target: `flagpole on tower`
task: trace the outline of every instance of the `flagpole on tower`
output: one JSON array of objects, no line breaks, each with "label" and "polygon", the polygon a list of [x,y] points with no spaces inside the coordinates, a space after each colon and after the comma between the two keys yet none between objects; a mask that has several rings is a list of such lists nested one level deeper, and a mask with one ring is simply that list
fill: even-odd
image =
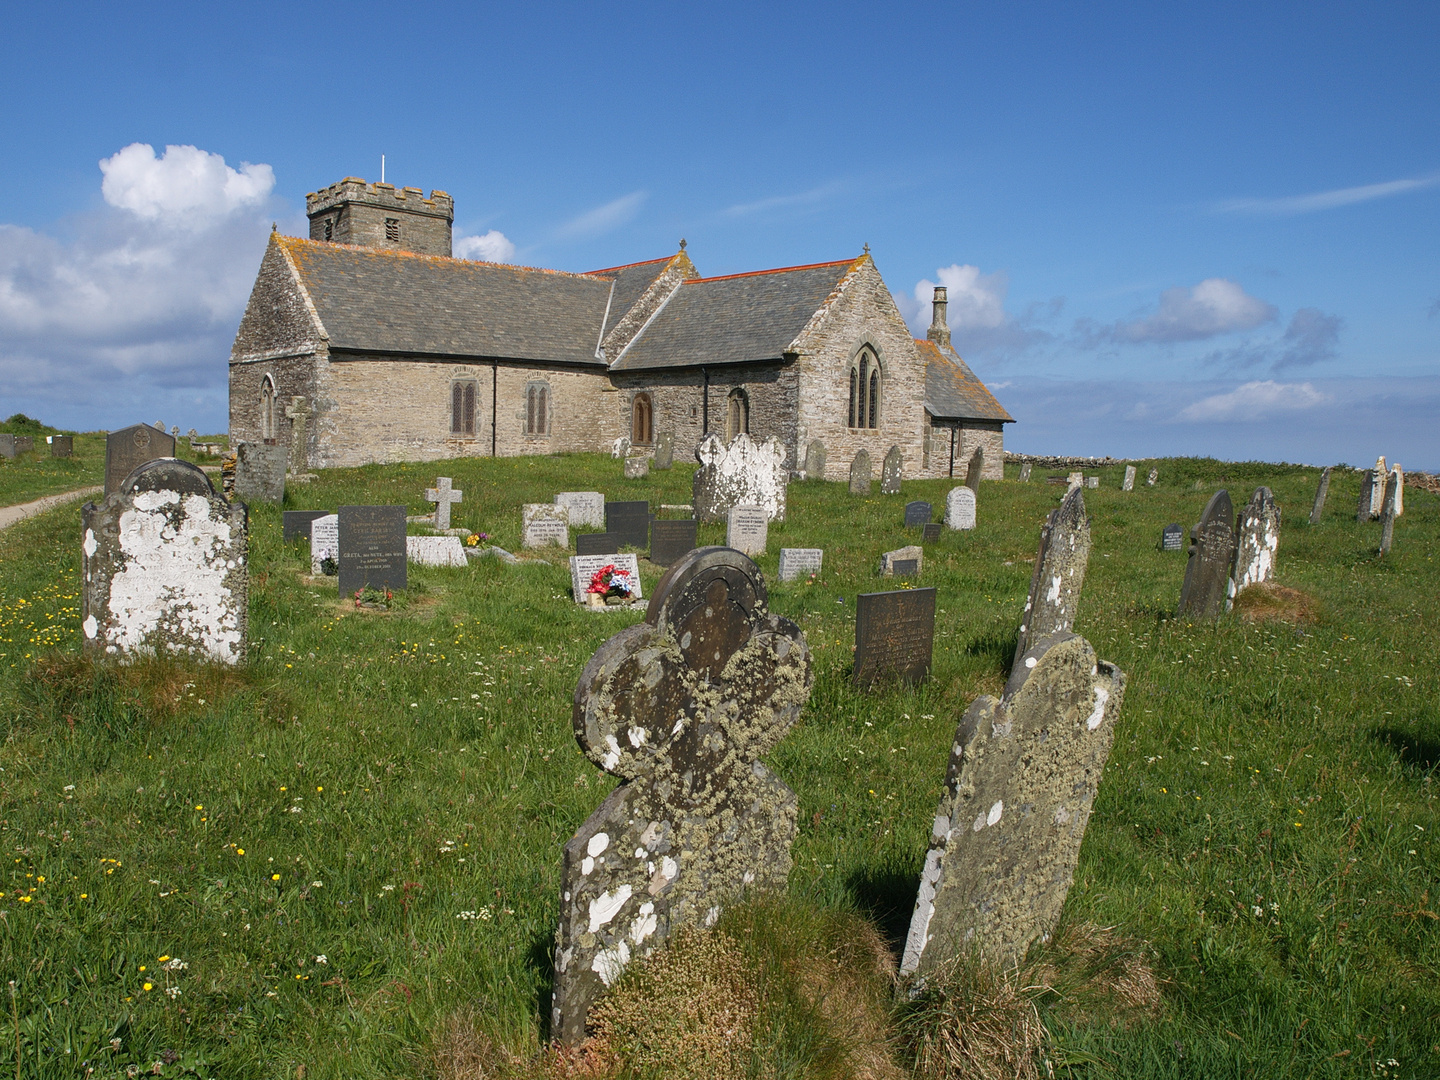
[{"label": "flagpole on tower", "polygon": [[383,153],[382,156],[381,183],[383,184],[385,181],[385,156]]}]

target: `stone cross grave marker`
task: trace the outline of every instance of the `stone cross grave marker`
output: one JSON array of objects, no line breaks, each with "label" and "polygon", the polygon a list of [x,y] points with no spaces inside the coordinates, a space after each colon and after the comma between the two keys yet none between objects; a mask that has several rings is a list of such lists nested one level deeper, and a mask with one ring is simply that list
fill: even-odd
[{"label": "stone cross grave marker", "polygon": [[1146,482],[1148,486],[1154,487],[1158,481],[1158,469],[1152,467],[1149,471]]},{"label": "stone cross grave marker", "polygon": [[339,540],[338,514],[328,514],[310,521],[309,527],[312,576],[320,576],[326,573],[325,563],[329,560],[333,565],[333,572],[338,573]]},{"label": "stone cross grave marker", "polygon": [[73,437],[68,435],[56,435],[49,438],[51,458],[70,458],[73,453]]},{"label": "stone cross grave marker", "polygon": [[710,547],[691,552],[662,578],[643,622],[623,630],[599,648],[579,679],[572,718],[578,743],[593,763],[622,781],[563,848],[561,919],[556,938],[552,1033],[565,1044],[583,1041],[588,1008],[630,963],[657,951],[680,927],[712,924],[722,908],[749,889],[784,889],[792,863],[790,850],[797,831],[797,796],[760,762],[793,723],[809,697],[814,675],[804,634],[794,623],[769,613],[765,583],[755,564],[733,549]]},{"label": "stone cross grave marker", "polygon": [[106,495],[119,491],[121,484],[133,469],[141,463],[163,457],[175,457],[175,440],[166,433],[143,423],[109,433],[106,438],[104,489]]},{"label": "stone cross grave marker", "polygon": [[1308,522],[1312,525],[1318,525],[1322,519],[1328,492],[1331,474],[1331,467],[1324,467],[1317,488]]},{"label": "stone cross grave marker", "polygon": [[922,543],[927,544],[938,542],[942,537],[943,524],[939,522],[926,522],[922,527]]},{"label": "stone cross grave marker", "polygon": [[241,442],[237,448],[234,485],[234,497],[245,503],[263,502],[278,504],[283,503],[287,462],[285,447],[252,442]]},{"label": "stone cross grave marker", "polygon": [[631,456],[624,459],[623,468],[623,476],[628,479],[639,479],[648,477],[650,466],[649,458],[643,457]]},{"label": "stone cross grave marker", "polygon": [[1262,486],[1255,491],[1237,523],[1237,543],[1231,595],[1235,595],[1246,586],[1270,580],[1274,574],[1282,516],[1269,488]]},{"label": "stone cross grave marker", "polygon": [[816,439],[811,441],[807,446],[804,466],[806,479],[813,481],[824,480],[826,476],[826,464],[827,454],[825,444],[820,440]]},{"label": "stone cross grave marker", "polygon": [[909,528],[920,528],[929,522],[933,512],[933,506],[927,501],[911,501],[906,504],[904,511],[904,527]]},{"label": "stone cross grave marker", "polygon": [[178,439],[180,435],[180,430],[178,425],[171,425],[170,432],[172,438]]},{"label": "stone cross grave marker", "polygon": [[882,465],[880,489],[882,494],[900,494],[903,466],[903,456],[897,446],[892,446],[885,456]]},{"label": "stone cross grave marker", "polygon": [[902,573],[897,567],[899,563],[913,562],[914,566],[904,571],[904,576],[917,576],[923,568],[923,548],[918,545],[909,545],[902,548],[882,553],[879,574],[883,577],[893,577]]},{"label": "stone cross grave marker", "polygon": [[1082,472],[1074,471],[1068,474],[1067,480],[1068,488],[1072,490],[1083,487],[1084,483],[1084,477]]},{"label": "stone cross grave marker", "polygon": [[407,587],[406,507],[386,505],[354,505],[338,507],[338,538],[339,592],[345,596],[364,587],[402,589]]},{"label": "stone cross grave marker", "polygon": [[308,461],[307,423],[312,413],[305,396],[292,396],[290,404],[285,408],[285,416],[292,421],[289,454],[289,468],[291,473],[298,476],[306,472]]},{"label": "stone cross grave marker", "polygon": [[727,447],[713,434],[706,437],[697,449],[696,456],[700,464],[694,475],[692,502],[696,519],[702,522],[725,521],[732,506],[762,506],[770,520],[785,520],[789,470],[785,467],[786,451],[778,438],[772,437],[763,443],[755,443],[748,434],[740,433]]},{"label": "stone cross grave marker", "polygon": [[1122,483],[1122,491],[1128,492],[1133,491],[1137,473],[1136,468],[1132,465],[1127,465],[1125,471]]},{"label": "stone cross grave marker", "polygon": [[1200,520],[1191,532],[1191,544],[1181,594],[1178,615],[1199,619],[1216,619],[1228,609],[1232,569],[1235,555],[1234,510],[1228,491],[1221,489],[1210,498]]},{"label": "stone cross grave marker", "polygon": [[647,501],[626,501],[622,502],[607,502],[604,506],[606,531],[615,535],[621,545],[644,549],[649,547],[649,532],[652,519]]},{"label": "stone cross grave marker", "polygon": [[866,686],[891,678],[904,682],[917,683],[927,678],[932,665],[936,592],[933,587],[864,594],[857,597],[856,641],[853,679],[857,685]]},{"label": "stone cross grave marker", "polygon": [[468,565],[465,549],[459,537],[448,535],[444,536],[406,536],[406,557],[408,562],[431,567],[464,567]]},{"label": "stone cross grave marker", "polygon": [[1069,491],[1059,508],[1051,513],[1042,528],[1030,589],[1023,613],[1012,668],[1012,677],[1030,646],[1042,638],[1058,632],[1070,632],[1075,620],[1091,549],[1090,530],[1081,489]]},{"label": "stone cross grave marker", "polygon": [[1023,483],[1028,483],[1030,479],[1032,468],[1031,463],[1026,462],[1021,465],[1019,480]]},{"label": "stone cross grave marker", "polygon": [[729,510],[726,546],[751,557],[765,553],[768,537],[768,518],[763,507],[753,506],[736,506]]},{"label": "stone cross grave marker", "polygon": [[82,627],[86,651],[111,656],[149,655],[156,652],[187,653],[233,665],[245,660],[248,609],[248,533],[246,508],[218,496],[201,469],[187,462],[166,457],[142,463],[125,478],[118,491],[83,507]]},{"label": "stone cross grave marker", "polygon": [[977,446],[968,463],[964,485],[977,495],[984,466],[984,451],[982,446]]},{"label": "stone cross grave marker", "polygon": [[976,525],[976,493],[971,489],[963,486],[954,488],[947,495],[944,525],[948,528],[962,530],[974,529]]},{"label": "stone cross grave marker", "polygon": [[435,504],[434,521],[437,530],[448,530],[451,526],[451,506],[463,502],[463,491],[454,489],[452,478],[443,476],[437,478],[435,487],[425,490],[425,500]]},{"label": "stone cross grave marker", "polygon": [[652,522],[651,531],[650,561],[656,565],[671,566],[697,547],[697,522],[693,519],[657,519]]},{"label": "stone cross grave marker", "polygon": [[306,511],[283,511],[282,516],[282,541],[287,543],[301,537],[310,539],[310,526],[313,521],[330,513],[325,510],[308,510]]},{"label": "stone cross grave marker", "polygon": [[580,533],[576,535],[575,540],[576,553],[581,556],[610,554],[619,553],[620,541],[617,534],[609,532],[599,532],[597,533]]},{"label": "stone cross grave marker", "polygon": [[1184,529],[1177,523],[1172,523],[1165,526],[1162,532],[1162,543],[1161,547],[1163,551],[1181,551],[1184,547]]},{"label": "stone cross grave marker", "polygon": [[538,548],[548,546],[569,547],[568,517],[564,508],[553,504],[538,503],[522,505],[522,548]]},{"label": "stone cross grave marker", "polygon": [[1381,514],[1382,532],[1379,553],[1382,557],[1389,553],[1393,540],[1393,534],[1395,519],[1398,513],[1397,509],[1399,493],[1399,486],[1393,482],[1387,485],[1386,495]]},{"label": "stone cross grave marker", "polygon": [[650,466],[657,471],[665,471],[673,468],[675,434],[670,431],[662,431],[657,436],[655,452]]},{"label": "stone cross grave marker", "polygon": [[821,572],[823,560],[823,549],[795,548],[782,548],[780,552],[778,574],[780,582],[794,581],[813,573],[817,575]]},{"label": "stone cross grave marker", "polygon": [[569,564],[572,580],[572,594],[575,604],[586,604],[588,588],[596,572],[608,566],[612,566],[625,573],[633,586],[632,601],[643,600],[638,558],[634,553],[604,553],[592,555],[579,555],[570,557]]},{"label": "stone cross grave marker", "polygon": [[860,495],[866,495],[870,493],[873,471],[869,454],[866,450],[862,449],[855,456],[850,467],[849,482],[849,490],[851,494]]},{"label": "stone cross grave marker", "polygon": [[1002,968],[1019,960],[1031,943],[1053,933],[1073,879],[1083,837],[1114,735],[1114,726],[1123,698],[1126,676],[1114,665],[1099,659],[1086,639],[1066,632],[1039,639],[1027,652],[1000,700],[987,695],[975,699],[958,725],[900,968],[902,974],[927,974],[956,956],[973,953]]},{"label": "stone cross grave marker", "polygon": [[554,497],[555,506],[564,508],[569,523],[572,527],[605,528],[605,498],[600,492],[561,492]]}]

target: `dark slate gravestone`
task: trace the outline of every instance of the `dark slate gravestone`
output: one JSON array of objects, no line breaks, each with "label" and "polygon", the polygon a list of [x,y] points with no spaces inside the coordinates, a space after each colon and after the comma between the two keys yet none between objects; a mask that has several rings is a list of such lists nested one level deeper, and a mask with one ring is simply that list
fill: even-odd
[{"label": "dark slate gravestone", "polygon": [[661,471],[673,469],[675,435],[671,431],[663,431],[658,434],[655,451],[651,464],[652,469]]},{"label": "dark slate gravestone", "polygon": [[943,525],[939,522],[927,522],[923,525],[922,536],[922,543],[931,543],[938,542],[942,536]]},{"label": "dark slate gravestone", "polygon": [[1309,518],[1310,525],[1318,525],[1322,518],[1327,497],[1331,473],[1331,467],[1326,467],[1322,472],[1312,506]]},{"label": "dark slate gravestone", "polygon": [[107,435],[104,478],[104,495],[119,491],[121,483],[138,464],[159,458],[175,456],[175,440],[166,433],[149,425],[141,424],[125,428]]},{"label": "dark slate gravestone", "polygon": [[1051,513],[1042,528],[1030,590],[1022,617],[1012,669],[1012,678],[1026,651],[1037,641],[1054,633],[1071,631],[1078,607],[1091,548],[1091,537],[1081,488],[1070,490],[1059,507]]},{"label": "dark slate gravestone", "polygon": [[620,540],[616,533],[609,532],[581,533],[575,535],[576,554],[580,556],[593,555],[615,554],[619,552]]},{"label": "dark slate gravestone", "polygon": [[606,531],[616,535],[621,545],[644,549],[649,546],[649,532],[652,519],[647,501],[627,501],[623,502],[606,502],[605,507]]},{"label": "dark slate gravestone", "polygon": [[1182,588],[1179,615],[1199,619],[1216,619],[1227,610],[1235,552],[1234,511],[1228,491],[1221,489],[1210,498],[1200,520],[1191,532],[1191,544]]},{"label": "dark slate gravestone", "polygon": [[904,524],[906,528],[920,527],[929,522],[933,512],[933,507],[929,502],[921,501],[913,501],[906,504],[904,512]]},{"label": "dark slate gravestone", "polygon": [[900,494],[903,466],[903,455],[897,446],[892,446],[885,456],[882,465],[880,490],[882,494]]},{"label": "dark slate gravestone", "polygon": [[50,452],[52,458],[70,458],[73,454],[73,437],[68,435],[57,435],[50,438]]},{"label": "dark slate gravestone", "polygon": [[892,576],[899,577],[909,577],[918,576],[920,564],[919,559],[899,559],[892,562]]},{"label": "dark slate gravestone", "polygon": [[814,674],[804,635],[795,624],[768,612],[766,586],[756,564],[732,549],[709,547],[690,552],[661,578],[642,623],[624,629],[604,643],[585,667],[575,693],[572,720],[577,740],[589,760],[622,780],[564,847],[561,886],[562,908],[556,937],[551,1033],[569,1046],[584,1040],[587,1011],[629,964],[655,952],[680,928],[706,925],[746,890],[783,890],[792,864],[790,851],[797,829],[797,796],[758,760],[776,745],[809,699]]},{"label": "dark slate gravestone", "polygon": [[1184,546],[1184,532],[1182,526],[1177,523],[1170,523],[1162,531],[1162,551],[1182,551]]},{"label": "dark slate gravestone", "polygon": [[367,586],[375,588],[406,589],[407,583],[406,507],[402,506],[359,505],[338,507],[339,591],[343,596]]},{"label": "dark slate gravestone", "polygon": [[977,494],[984,466],[984,449],[978,445],[968,464],[964,485]]},{"label": "dark slate gravestone", "polygon": [[308,540],[310,536],[310,523],[320,517],[327,516],[331,511],[321,510],[312,511],[283,511],[282,516],[282,540],[286,542],[302,538]]},{"label": "dark slate gravestone", "polygon": [[209,498],[215,495],[213,487],[205,472],[194,464],[175,458],[159,458],[137,465],[122,481],[119,488],[121,494],[134,494],[143,492],[172,491],[182,495],[201,495]]},{"label": "dark slate gravestone", "polygon": [[936,590],[934,587],[858,595],[854,681],[864,686],[890,677],[915,684],[928,676],[932,662]]},{"label": "dark slate gravestone", "polygon": [[656,565],[669,566],[682,558],[697,546],[697,522],[693,519],[656,519],[651,527],[650,561]]}]

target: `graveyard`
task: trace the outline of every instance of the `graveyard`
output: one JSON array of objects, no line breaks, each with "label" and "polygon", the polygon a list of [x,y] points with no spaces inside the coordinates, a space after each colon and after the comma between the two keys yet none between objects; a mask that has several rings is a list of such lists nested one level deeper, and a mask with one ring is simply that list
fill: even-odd
[{"label": "graveyard", "polygon": [[[244,662],[159,656],[121,664],[96,656],[81,625],[81,510],[70,504],[0,533],[0,842],[0,960],[12,983],[0,1069],[33,1076],[429,1077],[558,1076],[978,1077],[1429,1076],[1440,1074],[1440,690],[1432,658],[1440,644],[1439,496],[1412,485],[1400,517],[1357,514],[1362,473],[1328,469],[1326,506],[1312,517],[1320,468],[1182,458],[1059,470],[1006,464],[1004,481],[909,480],[878,460],[846,482],[790,481],[771,510],[701,508],[694,462],[643,470],[590,454],[336,468],[249,504]],[[567,929],[564,895],[611,842],[583,831],[631,766],[605,719],[591,657],[645,635],[646,604],[692,544],[740,549],[759,567],[773,623],[743,628],[800,642],[814,684],[751,756],[794,797],[788,872],[619,973],[582,991],[599,1035],[587,1044],[573,1012],[555,1015],[556,935],[583,951],[584,919]],[[982,694],[999,700],[1031,659],[1093,673],[1113,702],[1086,801],[1074,878],[1051,936],[1021,947],[1001,965],[966,956],[942,977],[907,940],[926,869],[937,805],[1000,782],[982,768],[947,779],[958,723]],[[1278,549],[1257,532],[1249,547],[1271,581],[1228,599],[1186,572],[1190,531],[1224,491],[1238,511],[1264,486],[1280,509]],[[103,480],[104,437],[80,435],[73,462],[0,461],[5,504]],[[641,603],[590,603],[569,559],[635,559]],[[1050,609],[1028,612],[1042,525],[1089,537],[1088,564],[1060,551]],[[307,522],[283,538],[283,512],[335,515],[337,578],[313,562]],[[602,492],[608,513],[552,510],[559,493]],[[421,535],[459,545],[461,564],[414,557]],[[649,831],[616,819],[626,852],[656,847]],[[400,579],[362,596],[369,569],[398,561]],[[953,877],[986,854],[956,845],[944,866]],[[1047,661],[1036,637],[1073,628]],[[576,742],[577,683],[591,732]],[[654,550],[636,541],[653,513]],[[1023,725],[1024,700],[1000,703]]]}]

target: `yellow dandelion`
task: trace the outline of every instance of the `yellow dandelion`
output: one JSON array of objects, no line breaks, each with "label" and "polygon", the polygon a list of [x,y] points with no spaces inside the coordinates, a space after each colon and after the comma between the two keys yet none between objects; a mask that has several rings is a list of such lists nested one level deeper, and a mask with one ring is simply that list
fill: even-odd
[{"label": "yellow dandelion", "polygon": [[274,873],[271,877],[271,881],[278,881],[280,878],[280,874]]}]

